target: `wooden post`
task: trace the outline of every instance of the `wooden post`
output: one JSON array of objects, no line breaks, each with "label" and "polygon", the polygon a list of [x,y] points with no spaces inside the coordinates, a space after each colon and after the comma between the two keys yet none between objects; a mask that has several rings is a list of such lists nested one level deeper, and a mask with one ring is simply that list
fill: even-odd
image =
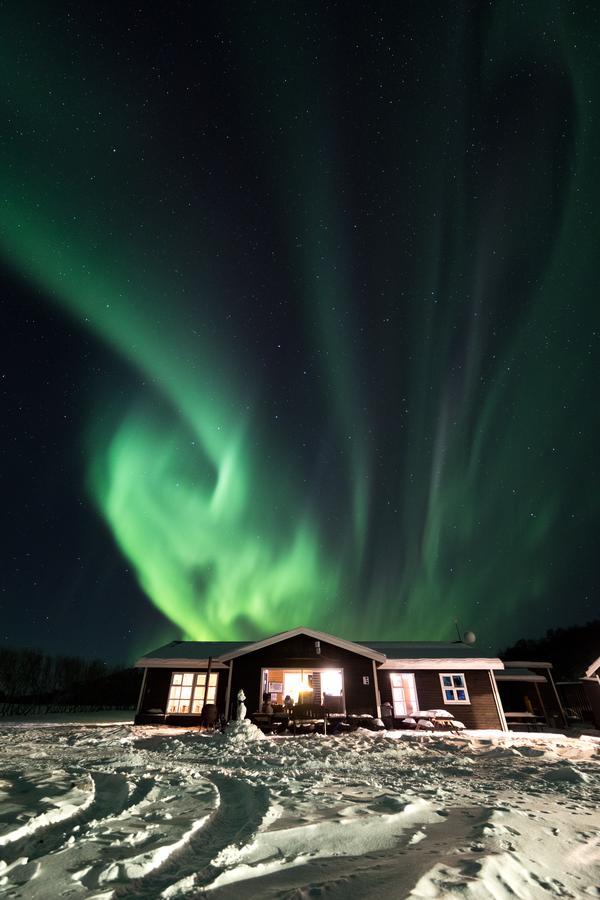
[{"label": "wooden post", "polygon": [[136,711],[135,715],[137,716],[140,712],[144,697],[147,679],[148,668],[145,666],[144,670],[142,682],[140,689]]},{"label": "wooden post", "polygon": [[563,725],[564,729],[568,727],[567,719],[561,699],[557,690],[551,670],[547,670],[547,681],[551,684],[558,706],[559,713],[562,720]]},{"label": "wooden post", "polygon": [[493,696],[494,696],[496,707],[500,721],[501,730],[508,731],[508,726],[506,718],[498,687],[492,670],[488,670],[489,677]]},{"label": "wooden post", "polygon": [[202,713],[203,715],[206,704],[208,692],[210,673],[211,675],[212,662],[212,658],[210,655],[208,658],[208,663],[206,675],[203,703]]},{"label": "wooden post", "polygon": [[376,706],[377,717],[381,719],[381,700],[379,687],[378,680],[378,672],[375,661],[373,658],[372,663],[373,673],[375,694]]},{"label": "wooden post", "polygon": [[550,725],[548,716],[541,694],[539,687],[539,683],[535,682],[535,687],[538,699],[540,703],[547,726]]},{"label": "wooden post", "polygon": [[229,668],[228,677],[225,700],[225,715],[228,722],[231,718],[230,711],[230,702],[231,688],[232,678],[233,664],[233,659],[229,659]]}]

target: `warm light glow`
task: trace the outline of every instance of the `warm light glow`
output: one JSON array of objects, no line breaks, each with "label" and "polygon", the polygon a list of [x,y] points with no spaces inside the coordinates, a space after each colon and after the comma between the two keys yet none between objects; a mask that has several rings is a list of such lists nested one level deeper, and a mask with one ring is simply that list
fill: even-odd
[{"label": "warm light glow", "polygon": [[294,672],[284,672],[284,694],[289,696],[293,699],[294,703],[297,703],[301,694],[312,693],[313,689],[301,671]]},{"label": "warm light glow", "polygon": [[329,669],[321,671],[321,683],[322,693],[333,696],[340,696],[342,692],[342,674],[340,670],[334,669]]}]

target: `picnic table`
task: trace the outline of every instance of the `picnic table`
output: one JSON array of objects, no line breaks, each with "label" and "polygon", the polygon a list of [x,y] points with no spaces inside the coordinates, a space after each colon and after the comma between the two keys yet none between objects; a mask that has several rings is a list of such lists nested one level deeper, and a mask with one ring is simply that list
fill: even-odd
[{"label": "picnic table", "polygon": [[505,712],[505,716],[508,725],[512,724],[518,726],[528,727],[534,730],[541,730],[545,724],[545,718],[528,711],[515,711],[511,712]]},{"label": "picnic table", "polygon": [[456,732],[462,731],[465,727],[464,723],[456,719],[451,712],[441,709],[430,709],[432,710],[417,711],[402,720],[404,724],[414,728],[414,730],[435,730],[439,729]]},{"label": "picnic table", "polygon": [[322,726],[324,733],[327,733],[327,721],[329,714],[325,708],[319,705],[297,704],[292,708],[286,711],[268,713],[256,712],[251,715],[251,721],[258,727],[266,733],[282,733],[289,729],[295,734],[305,732],[311,732]]},{"label": "picnic table", "polygon": [[328,710],[324,707],[317,704],[296,704],[292,709],[290,713],[290,725],[294,734],[299,732],[314,731],[317,727],[322,725],[324,734],[327,734],[327,726]]}]

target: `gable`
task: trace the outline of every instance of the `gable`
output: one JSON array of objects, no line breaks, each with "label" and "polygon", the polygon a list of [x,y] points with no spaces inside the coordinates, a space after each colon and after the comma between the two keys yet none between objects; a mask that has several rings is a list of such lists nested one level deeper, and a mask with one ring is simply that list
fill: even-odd
[{"label": "gable", "polygon": [[299,627],[289,631],[274,635],[265,639],[224,653],[219,658],[222,662],[272,647],[283,642],[289,642],[296,638],[298,644],[311,650],[310,656],[318,657],[316,643],[320,645],[322,649],[327,645],[352,654],[361,656],[381,663],[385,661],[385,655],[378,651],[360,644],[342,639],[330,634],[303,627]]}]

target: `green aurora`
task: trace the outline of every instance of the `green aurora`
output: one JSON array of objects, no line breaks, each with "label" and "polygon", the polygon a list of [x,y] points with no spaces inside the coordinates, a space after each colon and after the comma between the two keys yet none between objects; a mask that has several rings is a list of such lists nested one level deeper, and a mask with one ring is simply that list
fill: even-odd
[{"label": "green aurora", "polygon": [[[145,594],[184,637],[209,640],[254,638],[303,624],[355,638],[449,638],[455,616],[493,642],[517,636],[570,618],[588,609],[598,507],[598,259],[597,254],[598,36],[583,7],[531,2],[526,13],[500,2],[485,14],[407,24],[391,10],[372,61],[347,60],[335,46],[335,13],[325,10],[318,36],[282,9],[274,25],[268,8],[223,20],[237,123],[238,150],[218,158],[224,136],[210,137],[210,103],[180,125],[191,143],[205,141],[201,165],[164,148],[176,123],[162,94],[151,95],[109,47],[111,77],[104,74],[100,55],[86,57],[71,31],[60,45],[38,38],[31,10],[12,11],[1,56],[4,116],[11,123],[1,149],[3,214],[0,247],[5,263],[131,364],[132,378],[121,397],[94,397],[86,445],[89,489],[122,554],[132,563]],[[230,168],[236,152],[249,155],[265,195],[262,211],[250,210]],[[417,83],[386,59],[385,46],[408,39],[428,52]],[[340,116],[347,90],[357,111],[356,123]],[[304,41],[310,33],[316,49],[309,66]],[[271,305],[285,329],[267,326]],[[272,396],[287,398],[273,414]]]}]

